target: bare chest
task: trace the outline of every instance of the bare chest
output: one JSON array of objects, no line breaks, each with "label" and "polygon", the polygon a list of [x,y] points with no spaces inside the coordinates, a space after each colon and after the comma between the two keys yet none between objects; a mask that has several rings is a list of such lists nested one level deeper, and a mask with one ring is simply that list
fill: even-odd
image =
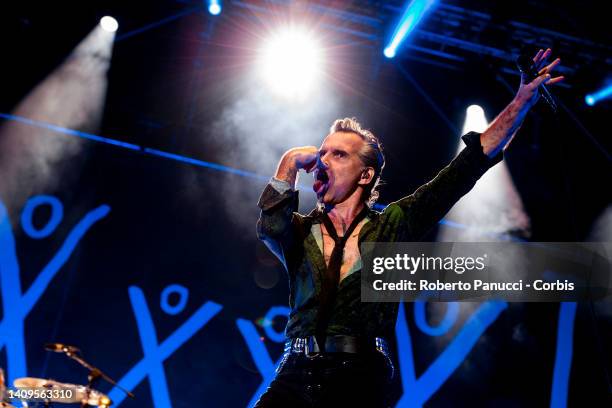
[{"label": "bare chest", "polygon": [[[360,254],[358,242],[359,234],[363,225],[366,221],[364,220],[356,227],[347,241],[344,248],[342,265],[340,271],[339,281],[341,282],[349,273],[353,267],[360,259]],[[326,265],[327,267],[335,244],[335,242],[332,237],[328,233],[325,227],[321,225],[322,238],[323,242],[323,253]]]}]

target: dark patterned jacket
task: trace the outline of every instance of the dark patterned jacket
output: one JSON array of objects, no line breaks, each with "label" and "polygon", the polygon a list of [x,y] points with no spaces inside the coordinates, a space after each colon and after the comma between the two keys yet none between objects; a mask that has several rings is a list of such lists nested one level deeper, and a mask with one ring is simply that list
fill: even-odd
[{"label": "dark patterned jacket", "polygon": [[[289,303],[291,310],[285,333],[288,338],[305,337],[315,334],[320,283],[326,267],[323,255],[319,212],[315,209],[308,215],[298,214],[298,192],[293,190],[289,183],[274,180],[265,187],[258,204],[262,211],[257,224],[257,235],[284,265],[289,277]],[[358,242],[388,242],[417,241],[442,218],[457,201],[471,189],[479,178],[492,166],[502,160],[502,153],[491,159],[482,152],[479,133],[471,132],[462,137],[466,146],[454,160],[437,174],[435,178],[419,188],[412,194],[388,205],[383,212],[370,210],[358,238]],[[360,302],[361,288],[361,264],[359,261],[351,272],[340,282],[327,329],[327,335],[346,335],[370,337],[388,337],[393,334],[398,308],[396,303],[365,303]]]}]

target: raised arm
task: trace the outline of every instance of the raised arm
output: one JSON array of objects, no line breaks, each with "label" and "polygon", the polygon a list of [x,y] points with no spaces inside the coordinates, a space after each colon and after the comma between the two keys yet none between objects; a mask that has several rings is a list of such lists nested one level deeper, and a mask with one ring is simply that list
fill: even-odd
[{"label": "raised arm", "polygon": [[295,189],[295,185],[297,178],[297,174],[300,169],[304,169],[307,173],[314,169],[317,160],[318,148],[314,146],[305,146],[303,147],[298,147],[288,150],[282,157],[277,167],[276,173],[274,177],[278,180],[287,182],[291,187]]},{"label": "raised arm", "polygon": [[482,134],[471,133],[463,137],[467,146],[450,164],[440,171],[434,179],[419,188],[411,195],[391,204],[385,212],[390,220],[405,224],[407,231],[407,239],[418,240],[441,219],[460,198],[467,193],[487,170],[502,159],[502,151],[508,146],[529,110],[538,100],[538,88],[542,83],[553,84],[562,81],[563,77],[551,78],[550,72],[560,63],[559,58],[546,66],[546,62],[552,51],[548,48],[546,51],[540,50],[534,58],[534,62],[539,71],[540,76],[528,83],[523,76],[518,92],[515,97]]},{"label": "raised arm", "polygon": [[445,167],[430,181],[417,189],[414,193],[391,204],[385,209],[383,215],[387,217],[390,223],[397,226],[403,225],[407,234],[397,239],[417,241],[440,220],[461,197],[470,191],[480,177],[491,167],[502,160],[503,156],[501,152],[492,158],[484,154],[481,144],[482,134],[471,132],[462,137],[467,146]]},{"label": "raised arm", "polygon": [[310,172],[316,164],[317,154],[317,148],[313,146],[307,146],[292,149],[286,152],[279,162],[276,173],[261,195],[258,204],[261,210],[260,217],[257,223],[257,235],[278,258],[288,271],[289,255],[293,246],[295,232],[300,220],[294,213],[298,210],[298,193],[295,188],[298,172],[301,168]]},{"label": "raised arm", "polygon": [[551,49],[547,49],[546,51],[540,50],[533,59],[535,65],[539,72],[539,77],[528,83],[524,75],[521,79],[521,83],[518,91],[515,97],[512,101],[491,123],[484,133],[482,133],[480,141],[483,148],[484,153],[490,157],[493,157],[508,146],[526,116],[530,108],[535,105],[539,97],[538,87],[543,84],[551,85],[559,82],[563,80],[563,76],[552,78],[551,73],[560,62],[559,58],[555,59],[551,64],[545,65],[551,53]]}]

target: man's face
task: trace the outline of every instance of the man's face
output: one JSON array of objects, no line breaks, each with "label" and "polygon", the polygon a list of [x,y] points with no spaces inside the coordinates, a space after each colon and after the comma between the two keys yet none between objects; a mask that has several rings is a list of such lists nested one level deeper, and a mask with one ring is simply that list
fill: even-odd
[{"label": "man's face", "polygon": [[325,204],[337,204],[343,202],[355,192],[360,182],[365,167],[358,154],[365,144],[361,137],[351,132],[336,132],[327,136],[319,150],[319,158],[314,173],[315,181],[313,187],[319,201]]}]

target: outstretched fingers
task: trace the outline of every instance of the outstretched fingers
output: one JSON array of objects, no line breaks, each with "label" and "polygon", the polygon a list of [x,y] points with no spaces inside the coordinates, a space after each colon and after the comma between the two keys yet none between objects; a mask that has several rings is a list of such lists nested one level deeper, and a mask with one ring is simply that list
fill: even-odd
[{"label": "outstretched fingers", "polygon": [[564,80],[565,78],[564,76],[560,76],[551,79],[547,82],[545,83],[548,85],[553,85],[560,82]]},{"label": "outstretched fingers", "polygon": [[560,82],[564,80],[565,78],[564,76],[554,77],[553,79],[549,73],[543,73],[532,81],[529,85],[530,87],[534,89],[538,87],[543,84],[549,85],[553,85]]},{"label": "outstretched fingers", "polygon": [[529,87],[534,89],[545,83],[551,79],[551,78],[550,74],[542,74],[536,78],[528,85]]},{"label": "outstretched fingers", "polygon": [[555,69],[555,68],[560,62],[561,61],[560,58],[557,58],[551,63],[545,67],[539,70],[539,74],[547,73]]},{"label": "outstretched fingers", "polygon": [[545,65],[548,58],[552,53],[552,49],[548,48],[544,51],[540,49],[534,58],[534,63],[537,69],[539,70]]},{"label": "outstretched fingers", "polygon": [[535,88],[543,83],[549,85],[553,85],[560,82],[566,78],[564,76],[560,76],[552,78],[550,74],[560,63],[562,59],[557,58],[553,61],[550,64],[546,65],[548,59],[552,53],[552,49],[548,48],[546,50],[540,49],[536,54],[533,59],[535,66],[538,71],[539,76],[531,82]]},{"label": "outstretched fingers", "polygon": [[536,64],[538,64],[542,55],[544,51],[541,48],[537,53],[535,57],[533,58],[533,62]]},{"label": "outstretched fingers", "polygon": [[[545,67],[541,69],[540,68],[539,75],[549,74],[559,65],[561,60],[560,58],[556,58],[555,60]],[[558,76],[544,82],[548,85],[553,85],[560,82],[564,80],[566,78],[563,76]]]}]

